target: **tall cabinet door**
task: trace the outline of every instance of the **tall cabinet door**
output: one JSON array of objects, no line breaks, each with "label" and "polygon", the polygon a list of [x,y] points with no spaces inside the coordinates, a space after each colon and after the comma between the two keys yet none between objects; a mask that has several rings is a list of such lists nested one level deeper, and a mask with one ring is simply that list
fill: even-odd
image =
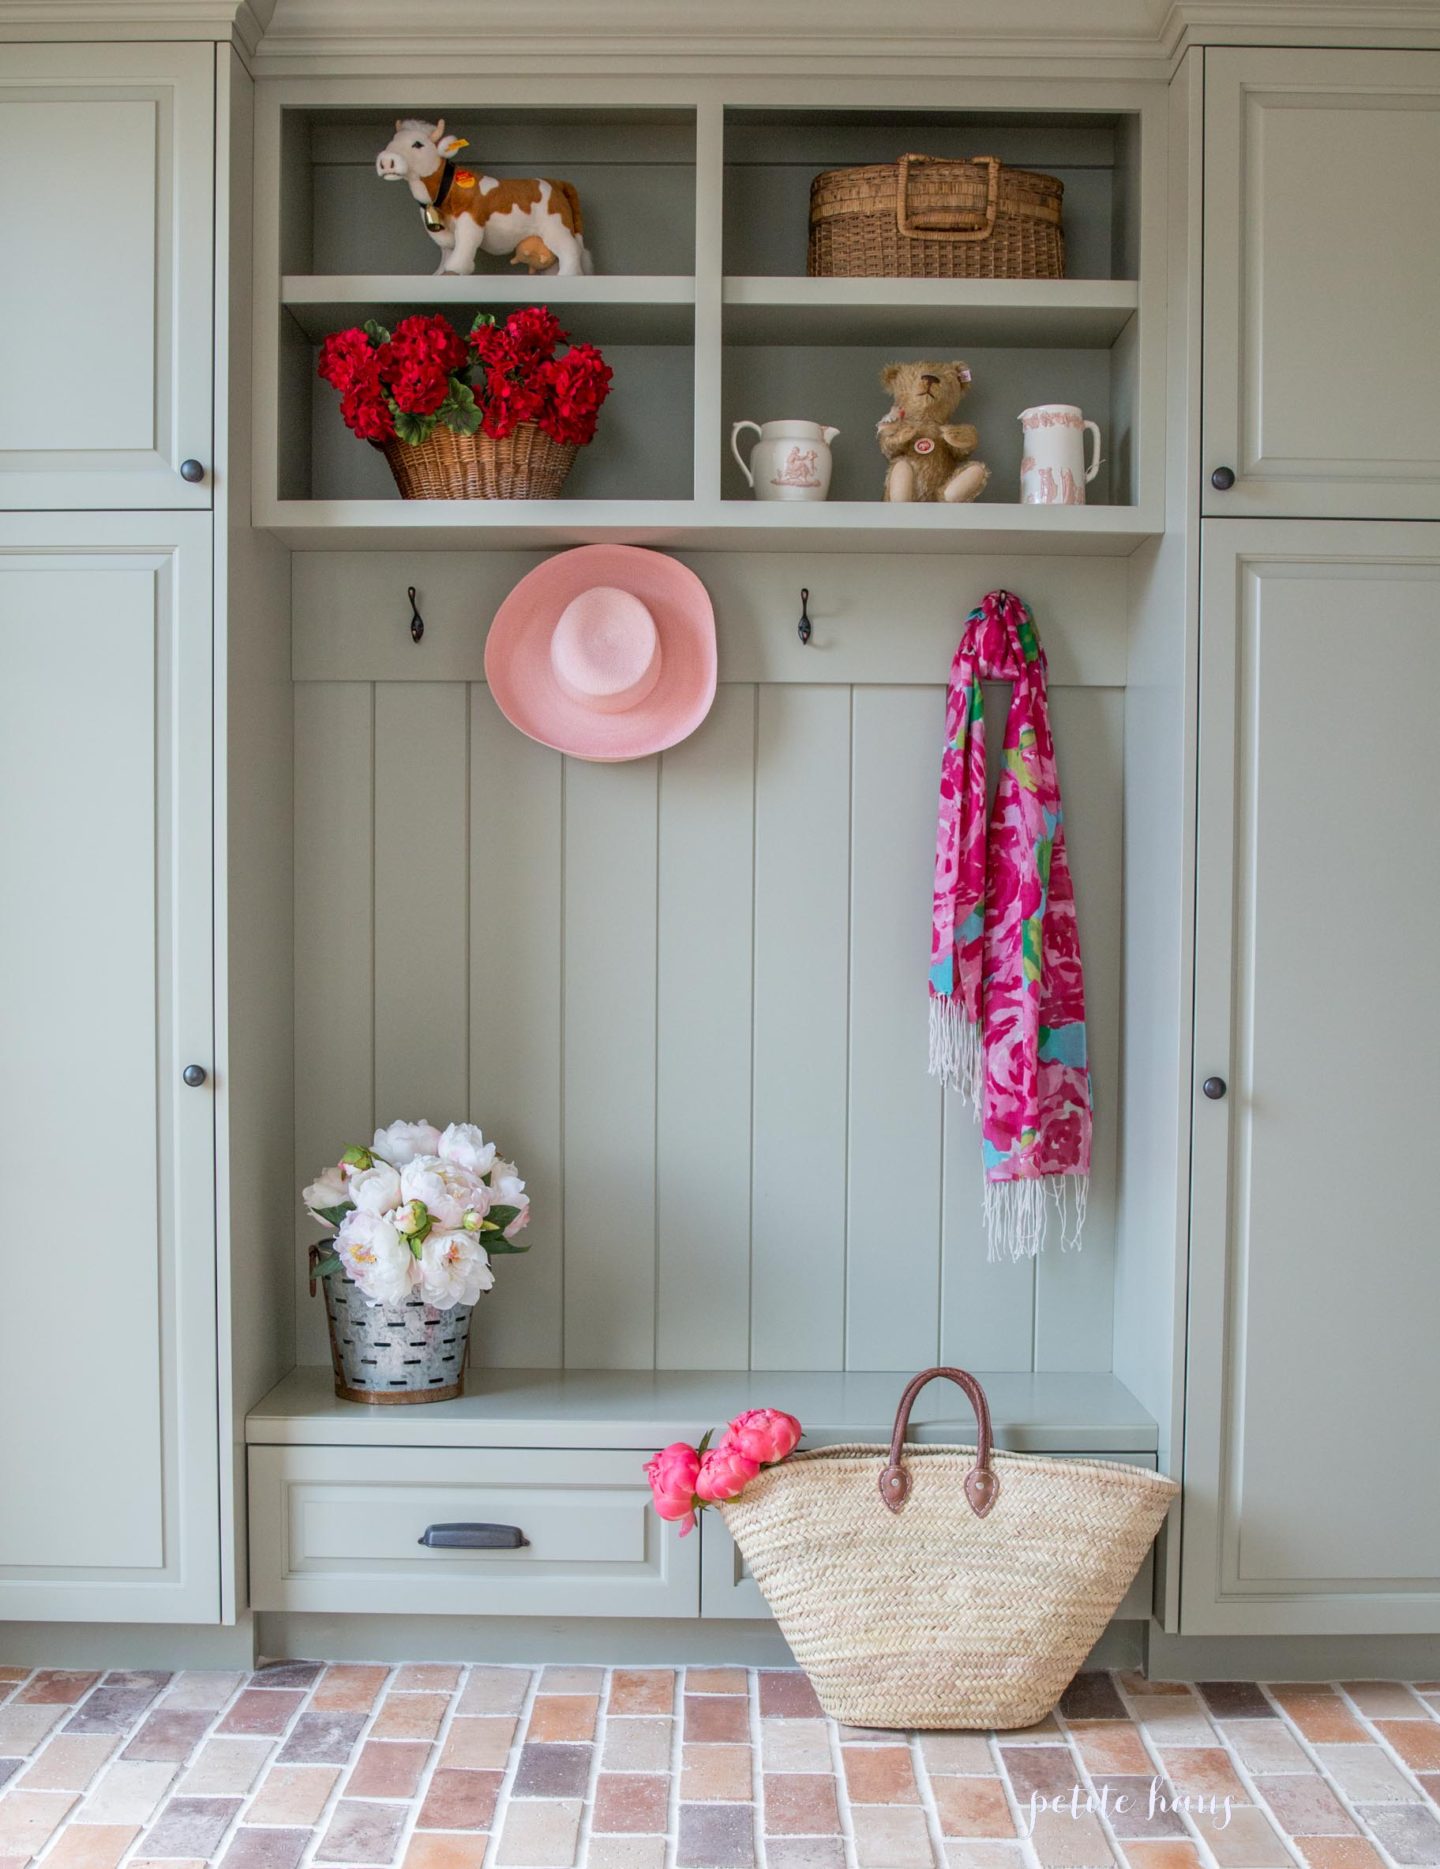
[{"label": "tall cabinet door", "polygon": [[[219,1614],[216,1302],[212,1048],[211,526],[207,515],[93,515],[77,548],[70,517],[0,518],[0,798],[0,1132],[7,1140],[6,1220],[0,1237],[0,1617],[44,1620],[215,1622]],[[208,1075],[192,1089],[182,1075],[194,1063]]]},{"label": "tall cabinet door", "polygon": [[1440,1630],[1440,1413],[1435,1332],[1440,1286],[1435,1217],[1440,1000],[1435,981],[1440,874],[1434,851],[1440,756],[1433,709],[1440,690],[1440,526],[1207,522],[1203,544],[1192,1227],[1181,1633],[1410,1633]]},{"label": "tall cabinet door", "polygon": [[1440,371],[1435,364],[1440,272],[1440,53],[1210,49],[1205,64],[1204,495],[1206,513],[1226,517],[1440,518]]},{"label": "tall cabinet door", "polygon": [[[214,230],[214,51],[208,44],[6,44],[0,66],[0,222],[5,247],[0,272],[0,326],[6,338],[6,365],[0,372],[0,510],[208,507],[211,499]],[[180,473],[187,460],[198,463],[205,477],[192,483]]]}]

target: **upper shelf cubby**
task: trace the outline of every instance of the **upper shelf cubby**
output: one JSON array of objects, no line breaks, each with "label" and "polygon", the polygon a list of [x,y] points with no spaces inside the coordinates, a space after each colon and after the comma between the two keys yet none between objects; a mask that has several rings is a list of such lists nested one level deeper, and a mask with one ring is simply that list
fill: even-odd
[{"label": "upper shelf cubby", "polygon": [[[472,170],[508,177],[533,175],[572,182],[579,194],[587,239],[599,273],[612,278],[629,274],[693,276],[695,252],[695,111],[673,109],[485,108],[409,104],[402,99],[391,109],[299,108],[283,113],[285,209],[281,225],[281,268],[283,275],[433,275],[440,253],[421,225],[420,209],[404,183],[381,181],[375,163],[398,118],[445,119],[447,132],[468,139],[458,161]],[[504,259],[481,254],[476,271],[524,283],[524,273]]]},{"label": "upper shelf cubby", "polygon": [[895,162],[904,154],[967,159],[986,155],[1014,167],[1042,171],[1063,182],[1067,277],[1073,281],[1135,280],[1138,276],[1138,118],[1132,113],[987,112],[978,110],[801,108],[732,108],[725,113],[724,272],[731,278],[806,274],[811,182],[822,170]]}]

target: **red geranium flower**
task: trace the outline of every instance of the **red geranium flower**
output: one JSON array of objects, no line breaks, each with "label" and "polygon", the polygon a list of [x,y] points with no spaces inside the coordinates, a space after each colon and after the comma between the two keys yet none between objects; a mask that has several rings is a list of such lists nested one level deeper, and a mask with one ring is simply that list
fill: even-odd
[{"label": "red geranium flower", "polygon": [[446,318],[440,315],[415,314],[401,321],[385,349],[392,352],[397,366],[406,362],[425,362],[447,374],[460,368],[466,360],[465,342]]},{"label": "red geranium flower", "polygon": [[531,306],[517,310],[507,321],[505,329],[518,351],[543,359],[551,359],[558,344],[567,341],[569,335],[561,327],[558,320],[548,307]]},{"label": "red geranium flower", "polygon": [[436,363],[422,358],[406,359],[397,369],[391,368],[388,378],[390,391],[399,409],[409,414],[426,415],[434,413],[445,401],[450,391],[450,375]]},{"label": "red geranium flower", "polygon": [[320,351],[317,374],[342,393],[348,390],[358,372],[371,366],[375,354],[366,333],[358,327],[326,336]]},{"label": "red geranium flower", "polygon": [[366,440],[385,440],[395,434],[393,414],[376,366],[372,360],[368,368],[357,372],[342,399],[341,412],[346,424],[355,433]]}]

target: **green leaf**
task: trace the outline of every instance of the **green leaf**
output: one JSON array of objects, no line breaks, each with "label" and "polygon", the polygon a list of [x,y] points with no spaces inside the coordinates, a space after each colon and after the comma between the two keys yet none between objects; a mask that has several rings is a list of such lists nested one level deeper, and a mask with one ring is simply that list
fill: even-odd
[{"label": "green leaf", "polygon": [[471,334],[479,329],[493,327],[496,322],[495,315],[483,310],[476,313],[469,330]]},{"label": "green leaf", "polygon": [[389,342],[391,338],[391,332],[372,318],[365,321],[362,328],[372,344],[377,347]]},{"label": "green leaf", "polygon": [[314,1272],[317,1277],[324,1277],[329,1276],[343,1269],[341,1260],[333,1254],[316,1261],[314,1268]]},{"label": "green leaf", "polygon": [[700,1441],[696,1450],[702,1459],[708,1450],[713,1437],[714,1429],[707,1429]]},{"label": "green leaf", "polygon": [[480,425],[482,414],[470,385],[452,376],[450,394],[437,412],[437,419],[459,435],[473,434]]},{"label": "green leaf", "polygon": [[517,1218],[521,1210],[516,1206],[497,1204],[489,1209],[486,1218],[486,1231],[493,1227],[502,1231]]},{"label": "green leaf", "polygon": [[337,1227],[341,1224],[346,1215],[354,1211],[354,1204],[347,1202],[343,1204],[327,1208],[319,1208],[311,1210],[316,1216],[331,1225]]},{"label": "green leaf", "polygon": [[519,1254],[530,1251],[529,1243],[505,1240],[502,1234],[483,1242],[487,1253],[492,1256],[503,1254]]},{"label": "green leaf", "polygon": [[411,445],[419,445],[429,438],[436,425],[436,415],[420,416],[396,409],[394,415],[395,432],[398,438]]}]

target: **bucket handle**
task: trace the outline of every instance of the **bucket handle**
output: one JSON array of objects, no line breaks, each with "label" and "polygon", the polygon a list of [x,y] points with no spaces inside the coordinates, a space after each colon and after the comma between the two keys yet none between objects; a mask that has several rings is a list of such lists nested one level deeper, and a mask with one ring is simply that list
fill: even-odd
[{"label": "bucket handle", "polygon": [[974,1411],[977,1424],[977,1451],[975,1465],[965,1477],[964,1488],[968,1503],[977,1517],[987,1516],[999,1493],[999,1480],[992,1467],[992,1428],[987,1398],[978,1380],[965,1370],[948,1366],[936,1366],[919,1373],[907,1384],[898,1406],[887,1464],[879,1479],[879,1493],[889,1511],[899,1513],[911,1491],[911,1476],[903,1464],[905,1438],[913,1405],[923,1387],[938,1376],[950,1379],[963,1389]]},{"label": "bucket handle", "polygon": [[1001,163],[994,157],[980,156],[971,159],[972,165],[985,167],[987,171],[986,204],[977,223],[971,211],[957,209],[950,218],[942,220],[931,219],[924,227],[913,224],[910,218],[909,181],[911,165],[940,162],[948,159],[906,154],[897,163],[897,231],[903,237],[919,240],[955,240],[963,242],[977,242],[988,238],[993,234],[998,208],[998,194]]}]

